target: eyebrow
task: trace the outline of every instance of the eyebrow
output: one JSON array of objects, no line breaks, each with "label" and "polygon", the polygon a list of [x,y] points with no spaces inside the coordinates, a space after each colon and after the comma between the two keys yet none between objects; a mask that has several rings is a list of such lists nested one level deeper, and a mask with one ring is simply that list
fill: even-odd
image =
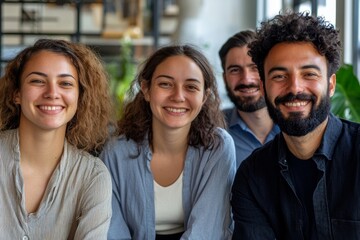
[{"label": "eyebrow", "polygon": [[245,64],[243,67],[243,65],[235,64],[230,65],[225,69],[228,70],[232,68],[236,68],[234,67],[238,68],[245,67],[249,67],[256,66],[256,64],[254,63],[247,63],[249,64]]},{"label": "eyebrow", "polygon": [[[301,69],[315,69],[319,71],[321,71],[321,69],[316,65],[311,64],[309,65],[305,65],[300,68]],[[275,71],[287,71],[287,68],[283,67],[275,67],[271,68],[268,72],[268,74],[269,74]]]},{"label": "eyebrow", "polygon": [[[154,79],[163,78],[161,77],[166,78],[173,80],[175,79],[171,76],[167,75],[159,75]],[[187,78],[186,81],[189,81],[201,83],[201,81],[195,78]]]},{"label": "eyebrow", "polygon": [[232,68],[237,67],[237,68],[241,66],[240,65],[234,64],[230,65],[225,69],[228,70]]},{"label": "eyebrow", "polygon": [[[24,77],[27,77],[33,74],[43,76],[43,77],[47,77],[48,75],[44,73],[35,71],[34,72],[30,72],[30,73]],[[70,77],[74,79],[75,80],[76,80],[75,77],[70,74],[64,73],[63,74],[59,74],[58,77],[64,77],[62,78],[66,77]]]}]

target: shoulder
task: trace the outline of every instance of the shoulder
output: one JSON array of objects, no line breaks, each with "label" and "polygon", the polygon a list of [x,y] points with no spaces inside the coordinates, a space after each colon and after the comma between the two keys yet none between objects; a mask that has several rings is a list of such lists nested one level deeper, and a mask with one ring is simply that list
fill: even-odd
[{"label": "shoulder", "polygon": [[339,122],[340,121],[342,125],[344,130],[346,131],[355,133],[359,135],[360,133],[360,123],[354,122],[348,120],[342,119],[339,118]]},{"label": "shoulder", "polygon": [[228,125],[229,127],[232,117],[235,107],[231,107],[233,108],[229,108],[222,110],[222,111],[224,115],[224,117],[226,121],[226,122]]},{"label": "shoulder", "polygon": [[107,178],[110,176],[108,171],[104,163],[97,157],[96,157],[85,151],[77,149],[76,147],[71,145],[72,144],[67,144],[67,155],[69,159],[68,162],[72,162],[74,163],[68,166],[72,166],[72,171],[74,171],[79,175],[80,175],[85,179],[87,178],[91,180],[92,179],[97,176],[101,176],[105,178]]},{"label": "shoulder", "polygon": [[109,159],[123,159],[128,157],[129,156],[137,155],[139,151],[139,146],[136,142],[131,139],[128,139],[123,135],[119,136],[117,136],[110,139],[105,145],[99,157],[105,162]]},{"label": "shoulder", "polygon": [[218,139],[218,143],[226,146],[234,144],[233,138],[231,136],[225,129],[219,127],[215,129],[215,133]]},{"label": "shoulder", "polygon": [[246,168],[251,169],[255,171],[259,170],[263,171],[267,171],[271,168],[278,166],[280,157],[280,152],[281,145],[285,144],[284,142],[280,143],[282,141],[281,137],[282,138],[281,134],[277,134],[274,138],[275,139],[271,140],[263,145],[263,146],[256,149],[240,164],[240,168]]},{"label": "shoulder", "polygon": [[0,142],[6,143],[4,142],[9,142],[13,143],[13,142],[17,141],[18,137],[17,132],[18,134],[18,130],[16,129],[10,129],[12,130],[8,130],[0,131]]},{"label": "shoulder", "polygon": [[103,151],[106,152],[130,152],[137,148],[137,143],[131,139],[127,139],[124,135],[119,135],[121,136],[117,136],[113,137],[105,144],[104,149]]},{"label": "shoulder", "polygon": [[149,155],[150,148],[146,139],[141,145],[137,143],[131,139],[127,139],[124,135],[112,138],[109,142],[107,142],[104,148],[99,157],[105,163],[108,168],[115,169],[120,169],[121,167],[125,167],[125,164],[130,165],[137,164],[136,159],[143,158]]},{"label": "shoulder", "polygon": [[235,148],[233,139],[229,133],[224,129],[220,128],[216,128],[215,131],[215,142],[212,148],[208,149],[205,149],[205,151],[203,155],[203,158],[207,159],[208,163],[212,163],[216,165],[220,162],[223,164],[227,161],[230,165],[231,164],[236,161],[234,160],[236,159],[235,152]]}]

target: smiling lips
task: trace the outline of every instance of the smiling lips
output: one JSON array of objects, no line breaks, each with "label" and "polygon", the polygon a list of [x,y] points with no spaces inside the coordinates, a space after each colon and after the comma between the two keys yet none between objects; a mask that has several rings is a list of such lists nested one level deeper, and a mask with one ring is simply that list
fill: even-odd
[{"label": "smiling lips", "polygon": [[288,107],[299,107],[307,105],[308,101],[296,101],[294,102],[285,102],[284,105]]},{"label": "smiling lips", "polygon": [[187,111],[187,109],[183,108],[176,108],[166,107],[165,109],[170,112],[175,113],[183,113]]},{"label": "smiling lips", "polygon": [[46,111],[57,111],[62,109],[64,107],[60,106],[39,106],[40,109]]},{"label": "smiling lips", "polygon": [[258,91],[258,89],[256,88],[241,88],[243,89],[238,89],[239,92],[246,93],[253,93]]}]

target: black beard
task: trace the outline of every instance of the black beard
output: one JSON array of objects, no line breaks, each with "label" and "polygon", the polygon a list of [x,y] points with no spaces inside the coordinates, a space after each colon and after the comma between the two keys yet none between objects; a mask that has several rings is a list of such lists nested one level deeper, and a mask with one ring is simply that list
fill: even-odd
[{"label": "black beard", "polygon": [[[243,99],[239,97],[234,95],[231,90],[227,84],[225,84],[226,90],[227,90],[227,94],[229,98],[233,103],[238,110],[245,112],[254,112],[265,107],[266,107],[266,102],[264,97],[263,96],[261,97],[256,101],[253,100],[253,97],[247,97]],[[239,87],[240,86],[236,87],[239,88]]]},{"label": "black beard", "polygon": [[281,130],[288,135],[293,136],[303,136],[314,130],[318,126],[327,118],[330,112],[330,98],[329,93],[321,97],[319,105],[315,107],[316,98],[315,96],[302,94],[297,95],[291,94],[291,93],[283,97],[274,99],[276,106],[283,102],[296,99],[303,100],[310,100],[313,104],[310,112],[308,117],[303,118],[301,113],[295,112],[289,115],[288,119],[285,119],[279,108],[275,107],[269,100],[265,92],[268,110],[270,117],[273,119],[274,123],[278,124]]}]

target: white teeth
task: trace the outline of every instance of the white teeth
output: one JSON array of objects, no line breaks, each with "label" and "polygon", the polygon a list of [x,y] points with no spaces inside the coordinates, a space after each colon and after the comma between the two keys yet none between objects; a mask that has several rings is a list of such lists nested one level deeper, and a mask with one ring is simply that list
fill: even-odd
[{"label": "white teeth", "polygon": [[53,111],[62,109],[62,107],[60,106],[40,106],[40,109],[48,111]]},{"label": "white teeth", "polygon": [[186,109],[171,108],[166,108],[168,111],[176,113],[181,113],[186,112]]},{"label": "white teeth", "polygon": [[242,89],[239,91],[246,93],[253,93],[257,91],[257,89]]},{"label": "white teeth", "polygon": [[299,102],[286,102],[285,105],[291,107],[297,107],[304,106],[308,103],[306,102],[303,101]]}]

